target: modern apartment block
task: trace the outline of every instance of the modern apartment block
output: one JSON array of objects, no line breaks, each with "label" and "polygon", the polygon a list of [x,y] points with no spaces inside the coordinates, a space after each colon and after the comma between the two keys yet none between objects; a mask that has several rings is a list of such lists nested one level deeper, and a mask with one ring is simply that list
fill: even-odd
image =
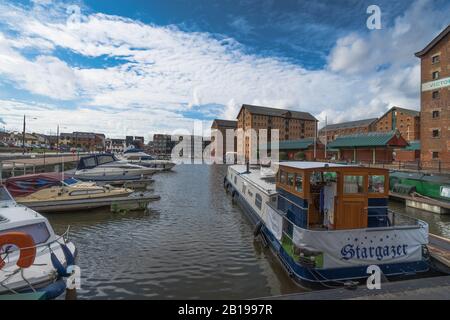
[{"label": "modern apartment block", "polygon": [[407,109],[395,106],[394,106],[379,118],[375,125],[375,131],[380,132],[384,132],[399,131],[403,137],[408,141],[414,141],[420,139],[420,112],[415,110]]},{"label": "modern apartment block", "polygon": [[421,156],[422,166],[435,166],[437,162],[444,168],[450,168],[450,24],[422,50],[414,54],[421,59]]},{"label": "modern apartment block", "polygon": [[[238,152],[243,152],[246,161],[250,159],[250,155],[252,154],[250,136],[244,134],[245,132],[249,132],[249,129],[254,129],[259,141],[259,129],[268,129],[268,141],[271,141],[271,129],[279,130],[279,141],[292,140],[297,140],[307,138],[315,137],[317,130],[317,119],[309,113],[289,110],[243,104],[239,112],[237,118],[237,128],[241,129],[244,135],[242,138],[243,148],[238,148]],[[255,144],[258,146],[258,140]]]},{"label": "modern apartment block", "polygon": [[320,129],[318,134],[320,139],[322,143],[334,141],[337,137],[361,133],[367,133],[375,130],[375,122],[379,119],[375,118],[369,118],[371,119],[366,119],[346,122],[328,125]]}]

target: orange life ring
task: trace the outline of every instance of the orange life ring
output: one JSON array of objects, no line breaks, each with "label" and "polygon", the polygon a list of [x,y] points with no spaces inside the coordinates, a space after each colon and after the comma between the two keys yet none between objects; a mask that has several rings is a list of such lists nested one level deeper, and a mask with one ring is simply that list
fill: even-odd
[{"label": "orange life ring", "polygon": [[[17,246],[20,251],[19,258],[16,264],[20,267],[25,268],[30,267],[33,263],[35,259],[36,253],[36,249],[35,244],[33,238],[29,235],[25,233],[19,232],[8,232],[0,235],[0,247],[7,244],[11,244]],[[5,262],[0,256],[0,269],[4,268]]]}]

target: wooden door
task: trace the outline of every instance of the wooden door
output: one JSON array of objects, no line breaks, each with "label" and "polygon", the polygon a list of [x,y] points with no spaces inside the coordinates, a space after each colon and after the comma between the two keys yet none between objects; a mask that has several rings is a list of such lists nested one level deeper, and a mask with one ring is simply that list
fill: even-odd
[{"label": "wooden door", "polygon": [[337,198],[337,203],[336,207],[337,211],[335,215],[335,229],[345,229],[366,228],[368,224],[368,205],[367,182],[367,174],[359,173],[346,174],[342,175],[339,184],[339,190]]}]

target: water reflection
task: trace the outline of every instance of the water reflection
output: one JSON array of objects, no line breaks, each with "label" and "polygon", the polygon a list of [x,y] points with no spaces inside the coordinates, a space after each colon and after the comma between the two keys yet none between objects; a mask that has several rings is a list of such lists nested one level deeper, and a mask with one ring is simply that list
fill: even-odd
[{"label": "water reflection", "polygon": [[230,197],[223,190],[223,177],[226,172],[226,166],[182,165],[176,167],[175,171],[157,175],[152,186],[161,197],[160,201],[150,203],[150,212],[133,212],[126,214],[111,213],[107,210],[94,210],[85,213],[55,214],[48,216],[55,229],[61,234],[70,223],[72,238],[79,248],[79,264],[82,276],[82,288],[79,292],[80,298],[146,299],[150,298],[167,299],[227,299],[250,298],[301,291],[302,289],[294,284],[268,249],[253,237],[253,227],[238,207],[232,204]]}]

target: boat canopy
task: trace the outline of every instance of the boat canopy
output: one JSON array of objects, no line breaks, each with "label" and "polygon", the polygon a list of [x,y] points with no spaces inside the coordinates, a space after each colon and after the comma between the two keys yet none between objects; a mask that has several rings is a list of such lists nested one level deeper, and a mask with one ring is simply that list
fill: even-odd
[{"label": "boat canopy", "polygon": [[119,160],[112,154],[106,153],[103,154],[97,154],[81,157],[77,166],[77,170],[90,169],[91,169],[100,165],[117,161]]},{"label": "boat canopy", "polygon": [[10,192],[13,197],[21,197],[26,196],[35,192],[49,187],[61,185],[61,180],[70,180],[72,176],[62,173],[54,172],[52,173],[44,173],[38,174],[26,175],[15,177],[8,178],[5,183],[6,188]]},{"label": "boat canopy", "polygon": [[132,149],[128,149],[124,151],[124,154],[131,153],[145,152],[144,151],[143,149],[131,148]]}]

